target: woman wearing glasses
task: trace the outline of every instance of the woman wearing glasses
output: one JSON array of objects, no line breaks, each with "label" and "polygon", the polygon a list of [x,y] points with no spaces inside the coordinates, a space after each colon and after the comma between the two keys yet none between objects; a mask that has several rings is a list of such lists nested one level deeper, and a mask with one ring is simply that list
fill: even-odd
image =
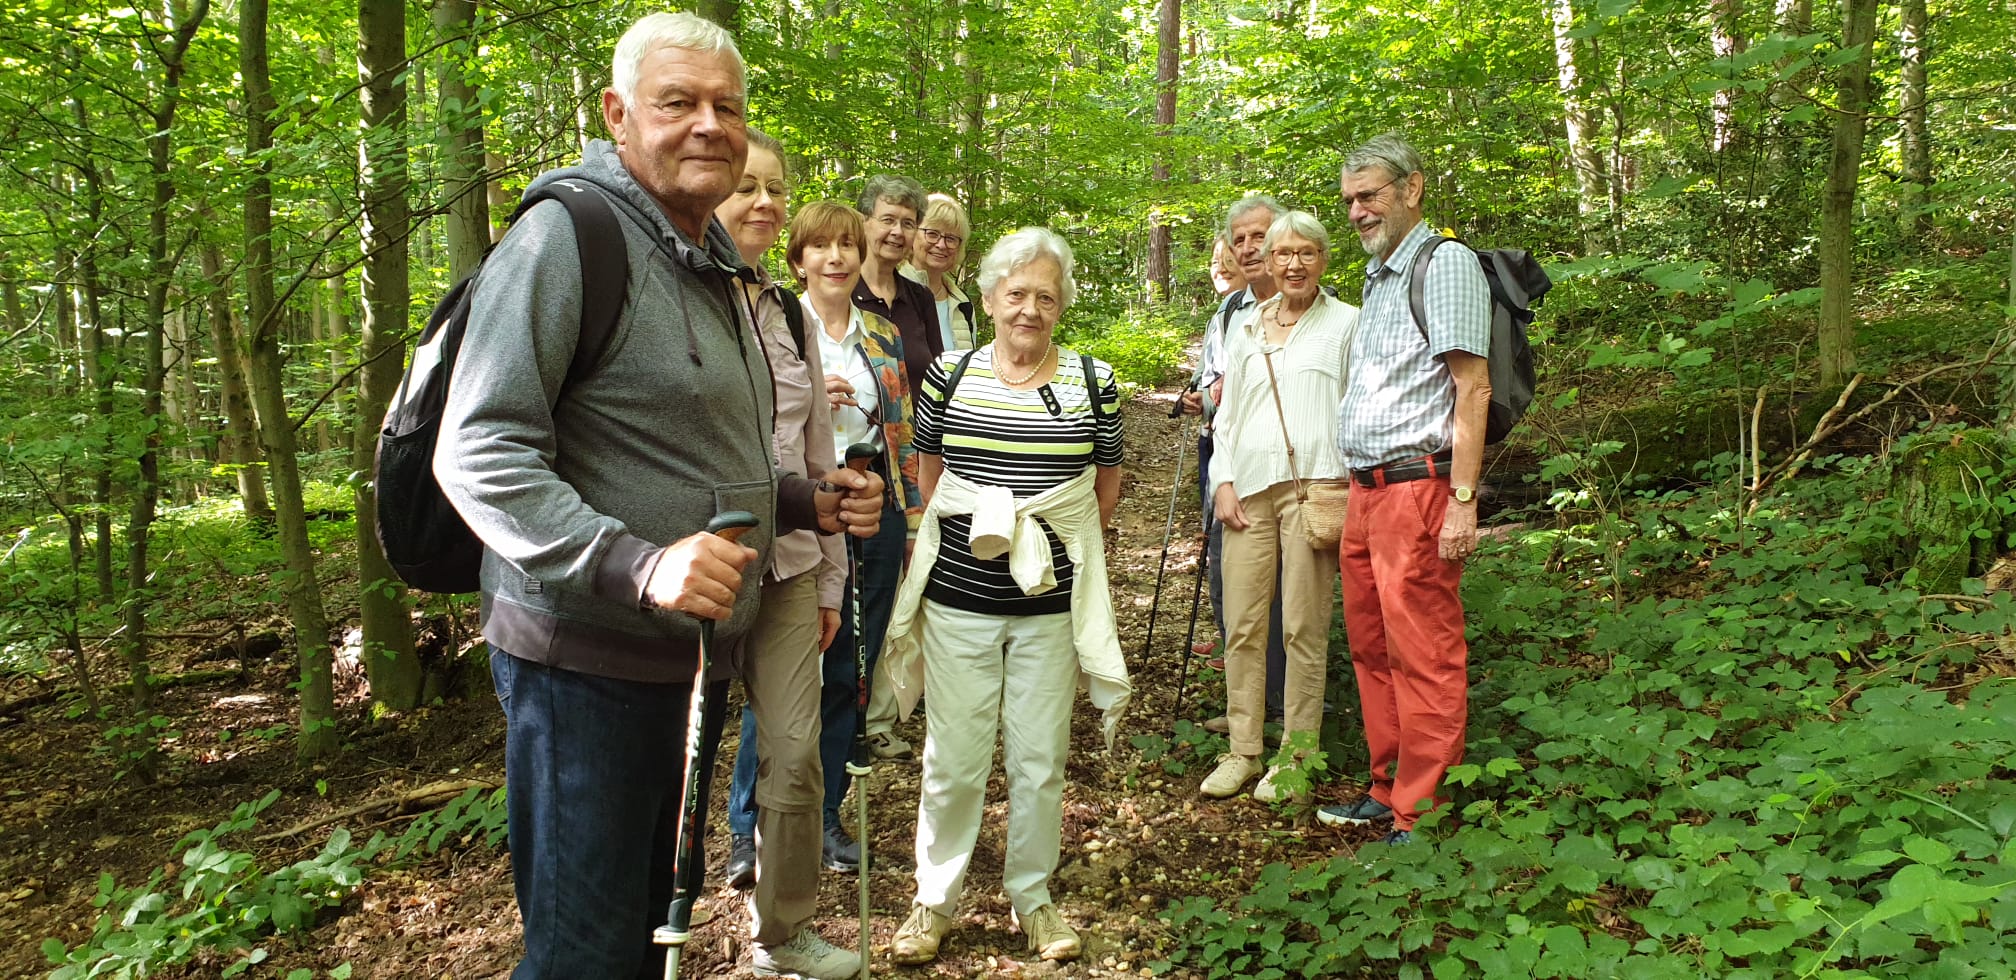
[{"label": "woman wearing glasses", "polygon": [[[862,623],[853,623],[850,606],[843,604],[840,628],[823,661],[821,758],[825,785],[825,865],[832,870],[853,871],[860,858],[859,845],[842,830],[837,814],[850,782],[845,767],[854,732],[858,689],[854,629],[865,630],[869,676],[874,676],[904,560],[907,536],[920,522],[923,505],[914,453],[909,388],[897,328],[882,316],[860,310],[853,302],[869,240],[860,213],[837,202],[814,202],[792,217],[786,261],[805,286],[803,301],[810,335],[816,336],[831,410],[835,458],[844,458],[846,447],[865,442],[880,450],[875,466],[891,490],[879,535],[861,543],[861,568],[849,571],[860,590]],[[887,758],[890,731],[868,732],[869,747]]]},{"label": "woman wearing glasses", "polygon": [[957,271],[962,266],[970,233],[970,222],[962,205],[950,195],[934,193],[930,197],[912,252],[911,261],[903,267],[901,274],[928,287],[932,293],[945,350],[965,350],[976,346],[974,305],[956,282]]},{"label": "woman wearing glasses", "polygon": [[934,299],[929,288],[897,273],[902,264],[909,259],[927,203],[922,185],[908,177],[875,175],[866,181],[857,206],[867,235],[859,281],[852,293],[853,304],[896,325],[901,342],[900,351],[910,388],[916,390],[934,359],[945,350]]},{"label": "woman wearing glasses", "polygon": [[[1271,223],[1261,248],[1278,293],[1227,330],[1223,398],[1217,413],[1209,474],[1216,516],[1223,526],[1226,671],[1231,749],[1199,788],[1206,797],[1233,797],[1261,771],[1269,618],[1279,561],[1286,671],[1283,699],[1283,740],[1320,729],[1336,555],[1309,546],[1302,531],[1301,483],[1347,476],[1336,446],[1338,415],[1359,314],[1357,308],[1326,295],[1319,282],[1327,264],[1329,237],[1321,223],[1307,212],[1289,211]],[[1265,803],[1281,797],[1276,769],[1268,769],[1252,795]]]}]

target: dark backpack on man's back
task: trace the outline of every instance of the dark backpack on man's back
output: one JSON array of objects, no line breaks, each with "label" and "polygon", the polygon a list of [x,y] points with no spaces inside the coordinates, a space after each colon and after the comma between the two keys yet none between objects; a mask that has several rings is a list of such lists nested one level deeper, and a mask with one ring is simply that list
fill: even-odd
[{"label": "dark backpack on man's back", "polygon": [[[477,591],[483,546],[440,489],[432,467],[450,382],[466,330],[475,327],[475,342],[483,342],[482,326],[467,320],[479,270],[459,282],[437,303],[416,345],[414,356],[383,421],[375,458],[376,533],[389,564],[404,583],[422,591],[449,594]],[[578,180],[551,182],[527,194],[510,217],[512,222],[542,200],[559,200],[568,210],[578,246],[583,297],[581,331],[566,383],[575,383],[605,350],[627,293],[629,257],[617,217],[604,193]]]},{"label": "dark backpack on man's back", "polygon": [[[1491,291],[1491,326],[1488,365],[1491,393],[1486,436],[1487,445],[1501,442],[1529,408],[1535,393],[1536,379],[1527,328],[1534,318],[1533,310],[1552,285],[1551,279],[1526,250],[1506,248],[1474,250]],[[1434,252],[1443,242],[1457,240],[1438,235],[1422,245],[1414,261],[1410,285],[1410,304],[1414,320],[1425,341],[1427,334],[1424,294],[1426,273]]]}]

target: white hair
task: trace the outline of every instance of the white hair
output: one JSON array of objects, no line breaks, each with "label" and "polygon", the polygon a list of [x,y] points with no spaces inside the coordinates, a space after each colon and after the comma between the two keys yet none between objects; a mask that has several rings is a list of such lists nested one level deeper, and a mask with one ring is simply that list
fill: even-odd
[{"label": "white hair", "polygon": [[745,65],[732,36],[723,28],[694,14],[661,12],[648,15],[635,22],[618,41],[612,58],[611,85],[627,109],[633,104],[642,63],[651,53],[664,48],[675,48],[707,54],[727,54],[735,63],[738,81],[746,85]]},{"label": "white hair", "polygon": [[1299,236],[1314,244],[1327,256],[1330,244],[1328,231],[1315,216],[1307,212],[1297,210],[1284,212],[1270,224],[1262,244],[1262,254],[1270,254],[1278,240],[1287,235]]},{"label": "white hair", "polygon": [[981,261],[977,275],[978,289],[989,296],[997,284],[1004,278],[1039,258],[1048,257],[1058,264],[1060,271],[1060,299],[1063,307],[1068,307],[1074,301],[1076,288],[1072,273],[1074,261],[1072,249],[1061,236],[1045,228],[1024,227],[1005,236],[996,242]]}]

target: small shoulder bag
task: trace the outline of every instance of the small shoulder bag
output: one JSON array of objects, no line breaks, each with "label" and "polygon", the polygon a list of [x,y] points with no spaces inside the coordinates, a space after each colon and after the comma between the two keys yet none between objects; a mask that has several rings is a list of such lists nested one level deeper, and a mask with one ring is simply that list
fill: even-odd
[{"label": "small shoulder bag", "polygon": [[1301,533],[1310,547],[1317,550],[1334,551],[1339,547],[1345,516],[1349,487],[1348,479],[1315,479],[1304,481],[1299,475],[1295,449],[1290,439],[1271,358],[1273,351],[1263,347],[1262,352],[1268,375],[1270,391],[1277,414],[1299,505],[1299,522]]}]

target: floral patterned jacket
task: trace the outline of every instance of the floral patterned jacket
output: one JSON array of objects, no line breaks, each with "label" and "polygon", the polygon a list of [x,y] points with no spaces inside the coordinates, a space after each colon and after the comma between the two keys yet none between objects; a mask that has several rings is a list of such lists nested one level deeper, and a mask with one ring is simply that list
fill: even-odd
[{"label": "floral patterned jacket", "polygon": [[[885,318],[866,311],[859,311],[862,318],[866,354],[877,384],[878,415],[883,426],[887,472],[900,475],[900,480],[892,481],[888,488],[890,503],[903,511],[908,531],[914,535],[922,519],[924,504],[919,484],[919,463],[914,448],[912,403],[905,369],[903,344],[897,326]],[[828,371],[838,370],[836,365],[826,365]]]}]

